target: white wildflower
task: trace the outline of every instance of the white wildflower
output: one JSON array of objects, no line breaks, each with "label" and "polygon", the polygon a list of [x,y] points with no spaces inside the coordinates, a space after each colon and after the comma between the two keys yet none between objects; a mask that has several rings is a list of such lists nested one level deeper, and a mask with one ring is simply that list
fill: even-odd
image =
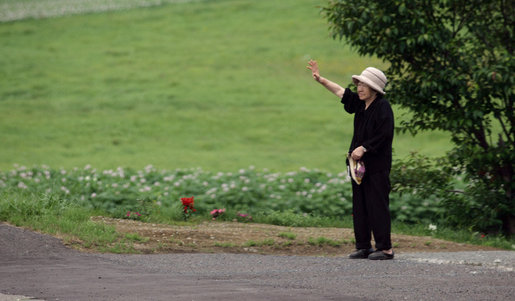
[{"label": "white wildflower", "polygon": [[28,187],[25,183],[21,182],[19,182],[17,186],[19,187],[17,188],[25,189],[29,188]]}]

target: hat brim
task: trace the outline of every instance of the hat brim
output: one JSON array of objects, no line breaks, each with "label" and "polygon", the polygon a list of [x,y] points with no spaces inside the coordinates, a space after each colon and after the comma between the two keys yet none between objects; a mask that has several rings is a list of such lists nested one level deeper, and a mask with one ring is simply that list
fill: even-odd
[{"label": "hat brim", "polygon": [[360,75],[353,75],[352,78],[354,84],[356,85],[359,83],[357,82],[362,82],[366,84],[372,89],[384,95],[385,95],[385,92],[379,86],[369,79]]}]

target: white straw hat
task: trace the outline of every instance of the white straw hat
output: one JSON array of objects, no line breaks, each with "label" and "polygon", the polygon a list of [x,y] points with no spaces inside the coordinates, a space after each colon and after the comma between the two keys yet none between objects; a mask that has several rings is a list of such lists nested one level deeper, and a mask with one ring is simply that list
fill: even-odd
[{"label": "white straw hat", "polygon": [[358,81],[367,84],[371,88],[376,91],[384,95],[384,88],[387,82],[387,79],[384,73],[380,70],[376,68],[372,67],[368,67],[359,75],[352,75],[353,82],[357,85]]}]

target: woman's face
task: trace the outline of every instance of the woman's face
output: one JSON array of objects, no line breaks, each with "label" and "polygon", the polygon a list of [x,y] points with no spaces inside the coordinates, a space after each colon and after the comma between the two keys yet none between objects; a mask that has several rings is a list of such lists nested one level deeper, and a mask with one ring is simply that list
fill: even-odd
[{"label": "woman's face", "polygon": [[358,82],[357,87],[358,97],[359,95],[360,100],[365,101],[373,100],[375,97],[377,93],[367,85],[366,84],[362,82]]}]

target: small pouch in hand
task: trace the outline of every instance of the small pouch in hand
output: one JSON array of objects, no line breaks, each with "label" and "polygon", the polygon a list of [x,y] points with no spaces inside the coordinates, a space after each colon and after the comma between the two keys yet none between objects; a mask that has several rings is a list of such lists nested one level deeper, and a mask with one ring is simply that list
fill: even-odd
[{"label": "small pouch in hand", "polygon": [[350,154],[349,153],[347,157],[349,164],[350,174],[352,178],[358,185],[361,184],[363,178],[365,174],[365,167],[364,163],[360,160],[356,161],[352,158]]}]

